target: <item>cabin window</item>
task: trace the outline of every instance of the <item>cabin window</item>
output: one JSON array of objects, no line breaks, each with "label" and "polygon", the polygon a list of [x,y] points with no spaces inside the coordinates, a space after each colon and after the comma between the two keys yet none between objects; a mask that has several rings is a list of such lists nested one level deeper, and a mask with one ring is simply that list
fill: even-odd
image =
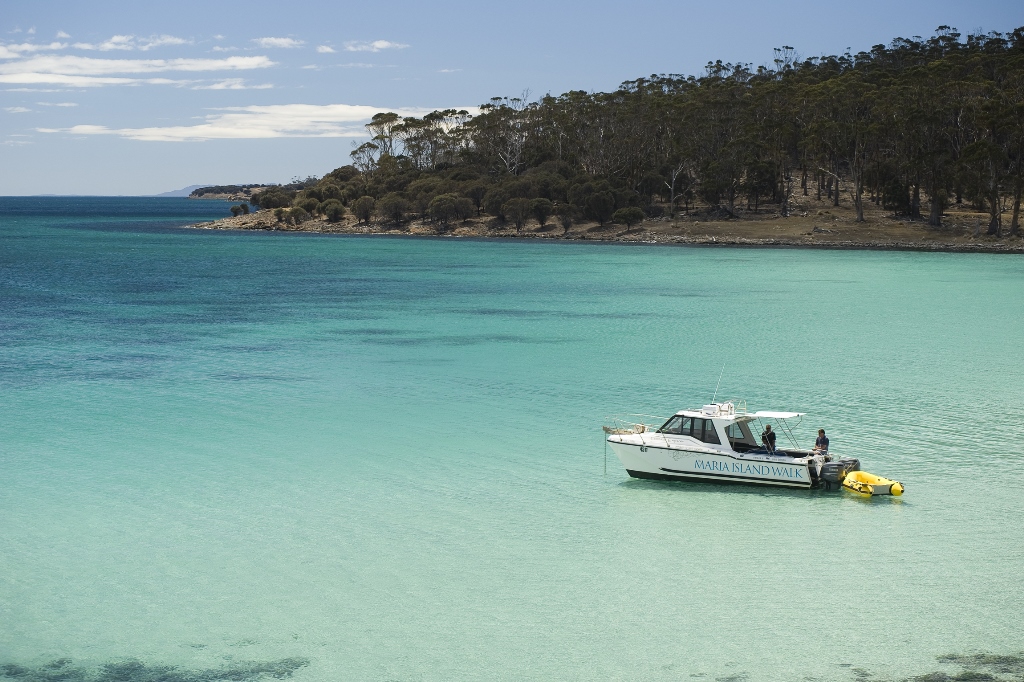
[{"label": "cabin window", "polygon": [[726,434],[731,444],[735,450],[738,444],[741,450],[748,449],[752,447],[756,447],[756,443],[749,429],[749,426],[744,422],[729,424],[726,428]]},{"label": "cabin window", "polygon": [[680,416],[674,416],[667,421],[658,431],[658,433],[671,434],[680,435],[684,433],[683,429],[684,421],[686,424],[686,432],[688,435],[689,427],[689,419],[685,419]]},{"label": "cabin window", "polygon": [[[720,440],[716,429],[712,420],[708,419],[704,421],[704,429],[702,441],[706,443],[716,444],[720,444]],[[696,434],[696,428],[695,430],[695,436]]]}]

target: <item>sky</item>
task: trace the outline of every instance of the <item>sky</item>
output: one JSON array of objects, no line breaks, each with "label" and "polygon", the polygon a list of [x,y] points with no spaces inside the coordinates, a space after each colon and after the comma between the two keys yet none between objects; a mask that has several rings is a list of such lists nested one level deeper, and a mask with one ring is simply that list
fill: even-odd
[{"label": "sky", "polygon": [[518,0],[511,2],[352,2],[337,0],[163,2],[0,0],[0,195],[70,194],[149,195],[197,184],[273,183],[324,173],[350,162],[349,151],[366,139],[364,124],[378,110],[420,115],[435,109],[470,109],[496,96],[560,94],[569,90],[608,91],[624,81],[656,73],[700,74],[708,60],[770,65],[775,46],[792,45],[802,57],[862,50],[898,37],[931,36],[938,25],[954,26],[964,33],[1011,30],[1024,24],[1024,1],[980,0],[968,3],[945,0],[865,0],[853,6],[833,3],[775,3],[741,0],[728,3],[652,0],[573,2]]}]

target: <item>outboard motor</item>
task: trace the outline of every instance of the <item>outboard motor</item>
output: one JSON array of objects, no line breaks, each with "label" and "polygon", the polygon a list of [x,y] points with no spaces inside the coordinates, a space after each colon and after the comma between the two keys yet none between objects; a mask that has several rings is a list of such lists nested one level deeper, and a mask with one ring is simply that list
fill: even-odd
[{"label": "outboard motor", "polygon": [[847,473],[854,471],[860,471],[860,463],[859,459],[853,458],[841,458],[836,462],[842,465],[845,469]]},{"label": "outboard motor", "polygon": [[820,476],[821,481],[824,483],[826,490],[830,490],[834,487],[838,490],[847,474],[851,472],[860,470],[860,463],[858,459],[854,458],[844,458],[836,461],[828,462],[822,465]]}]

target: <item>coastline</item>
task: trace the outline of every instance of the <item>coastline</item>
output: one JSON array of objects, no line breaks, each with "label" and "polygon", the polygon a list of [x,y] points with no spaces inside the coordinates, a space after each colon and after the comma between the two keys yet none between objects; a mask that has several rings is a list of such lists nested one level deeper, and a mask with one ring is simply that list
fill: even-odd
[{"label": "coastline", "polygon": [[919,221],[910,222],[892,217],[859,224],[854,223],[833,207],[824,220],[819,214],[812,218],[806,213],[785,218],[770,215],[752,219],[712,220],[707,221],[663,218],[648,220],[628,231],[621,225],[580,224],[565,232],[561,227],[530,225],[518,232],[512,227],[487,218],[477,218],[445,227],[425,220],[415,220],[396,226],[380,222],[358,223],[350,216],[334,224],[317,218],[296,225],[279,222],[268,209],[186,226],[198,229],[250,230],[297,233],[500,239],[542,239],[569,241],[762,248],[803,248],[849,250],[886,250],[939,252],[1024,254],[1024,240],[1020,237],[992,237],[982,234],[975,219],[973,229],[962,227],[964,220],[971,222],[972,214],[962,214],[961,227],[931,228]]}]

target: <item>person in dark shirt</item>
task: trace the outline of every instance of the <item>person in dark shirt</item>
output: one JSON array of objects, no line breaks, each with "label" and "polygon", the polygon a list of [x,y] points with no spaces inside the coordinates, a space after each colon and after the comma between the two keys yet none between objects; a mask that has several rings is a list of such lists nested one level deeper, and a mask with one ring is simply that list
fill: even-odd
[{"label": "person in dark shirt", "polygon": [[766,425],[761,437],[762,444],[770,454],[775,452],[776,435],[772,429],[771,425]]},{"label": "person in dark shirt", "polygon": [[818,434],[813,451],[817,454],[827,454],[829,447],[829,439],[826,437],[824,429],[819,429]]}]

